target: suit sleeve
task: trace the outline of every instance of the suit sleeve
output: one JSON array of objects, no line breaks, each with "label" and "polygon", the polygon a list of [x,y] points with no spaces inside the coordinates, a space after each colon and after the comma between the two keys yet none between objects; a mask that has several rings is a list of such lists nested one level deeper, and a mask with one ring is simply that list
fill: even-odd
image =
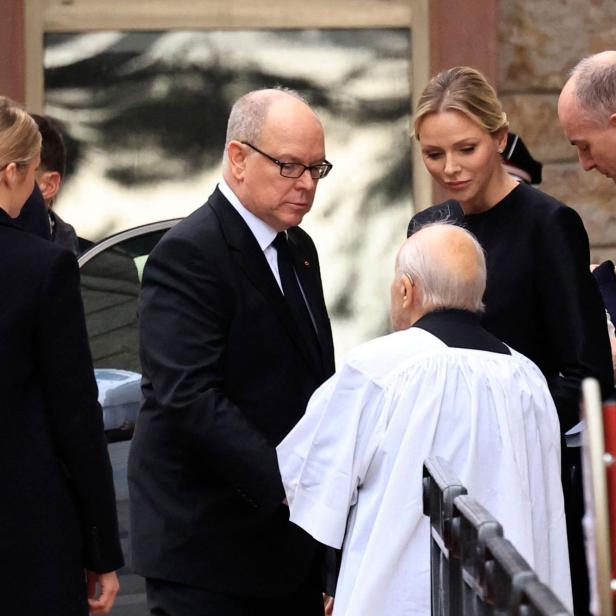
[{"label": "suit sleeve", "polygon": [[193,242],[177,237],[161,243],[150,257],[144,273],[140,317],[142,366],[157,405],[162,412],[171,439],[185,447],[187,455],[199,465],[204,476],[214,473],[230,485],[253,508],[268,513],[281,505],[284,495],[274,447],[244,415],[237,402],[231,399],[225,384],[225,366],[228,351],[227,342],[236,300],[236,296],[225,276],[229,265],[217,262],[217,251],[207,251]]},{"label": "suit sleeve", "polygon": [[115,570],[124,565],[119,539],[112,473],[104,431],[101,409],[97,400],[97,390],[91,359],[79,286],[79,273],[75,256],[67,251],[56,252],[50,273],[43,287],[38,325],[39,363],[54,444],[70,481],[82,527],[86,569],[100,573]]},{"label": "suit sleeve", "polygon": [[549,336],[557,362],[558,375],[550,379],[548,383],[557,407],[563,433],[579,421],[579,405],[581,381],[590,376],[597,378],[601,384],[604,397],[613,391],[613,377],[610,348],[604,307],[595,281],[589,270],[590,260],[588,238],[579,215],[571,208],[564,207],[556,209],[547,222],[547,232],[542,235],[538,257],[539,278],[537,282],[539,296],[550,332]]}]

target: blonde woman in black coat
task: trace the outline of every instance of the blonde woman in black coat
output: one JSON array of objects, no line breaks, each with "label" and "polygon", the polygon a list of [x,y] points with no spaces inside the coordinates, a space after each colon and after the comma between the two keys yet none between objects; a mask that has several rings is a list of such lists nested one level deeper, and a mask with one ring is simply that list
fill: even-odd
[{"label": "blonde woman in black coat", "polygon": [[0,510],[0,610],[3,614],[37,616],[68,616],[110,612],[119,587],[115,570],[124,564],[118,536],[112,477],[86,333],[75,257],[70,252],[18,228],[13,221],[33,189],[35,171],[39,163],[41,138],[36,125],[26,112],[4,97],[0,97],[0,456],[2,503]]}]

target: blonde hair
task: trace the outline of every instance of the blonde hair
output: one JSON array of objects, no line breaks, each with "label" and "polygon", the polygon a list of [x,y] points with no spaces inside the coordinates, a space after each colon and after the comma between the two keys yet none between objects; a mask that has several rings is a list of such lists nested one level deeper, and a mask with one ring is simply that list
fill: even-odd
[{"label": "blonde hair", "polygon": [[7,97],[0,96],[0,170],[14,162],[18,167],[26,166],[40,153],[41,145],[41,135],[36,123],[24,109]]},{"label": "blonde hair", "polygon": [[493,87],[489,83],[483,74],[477,70],[466,66],[457,66],[440,72],[430,80],[420,96],[415,114],[414,125],[415,136],[420,140],[419,129],[422,121],[428,114],[449,111],[457,111],[464,114],[491,134],[495,133],[508,125],[507,117]]}]

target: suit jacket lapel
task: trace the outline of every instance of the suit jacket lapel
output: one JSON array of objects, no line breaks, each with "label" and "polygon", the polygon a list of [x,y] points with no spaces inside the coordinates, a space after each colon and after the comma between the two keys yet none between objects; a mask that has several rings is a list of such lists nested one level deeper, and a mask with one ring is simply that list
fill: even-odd
[{"label": "suit jacket lapel", "polygon": [[269,265],[256,239],[243,219],[217,188],[208,201],[217,215],[229,246],[235,251],[240,266],[258,291],[262,293],[271,304],[275,313],[285,329],[308,364],[320,374],[322,368],[315,365],[297,326],[294,321],[283,295],[276,281]]},{"label": "suit jacket lapel", "polygon": [[[316,325],[318,339],[322,360],[331,352],[331,330],[323,295],[319,272],[318,264],[297,240],[291,231],[288,235],[290,249],[294,262],[294,266],[303,289]],[[322,369],[327,370],[326,362],[322,361]]]}]

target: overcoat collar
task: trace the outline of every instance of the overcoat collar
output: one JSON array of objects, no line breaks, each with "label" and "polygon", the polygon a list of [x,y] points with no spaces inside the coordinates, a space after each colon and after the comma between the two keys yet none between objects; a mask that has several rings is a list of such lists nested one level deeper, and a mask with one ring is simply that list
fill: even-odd
[{"label": "overcoat collar", "polygon": [[6,211],[0,208],[0,225],[12,227],[20,230],[24,230],[15,222],[15,220],[10,217]]}]

